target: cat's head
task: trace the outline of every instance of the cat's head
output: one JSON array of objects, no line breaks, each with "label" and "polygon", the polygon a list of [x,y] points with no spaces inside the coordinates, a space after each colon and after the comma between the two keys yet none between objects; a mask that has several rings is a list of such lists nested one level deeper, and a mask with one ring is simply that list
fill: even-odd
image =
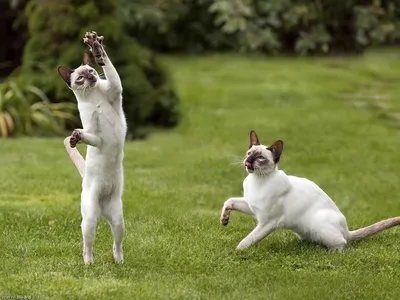
[{"label": "cat's head", "polygon": [[248,173],[254,173],[261,176],[270,174],[276,167],[280,159],[281,154],[283,150],[283,143],[280,139],[274,143],[269,147],[261,144],[260,143],[257,136],[255,131],[252,130],[250,133],[250,145],[245,157],[243,163]]},{"label": "cat's head", "polygon": [[70,89],[71,89],[75,92],[83,92],[87,93],[88,92],[95,87],[99,79],[99,76],[95,69],[91,66],[91,62],[89,54],[86,51],[83,56],[83,60],[81,66],[73,70],[63,66],[58,66],[58,71],[60,75],[66,83]]}]

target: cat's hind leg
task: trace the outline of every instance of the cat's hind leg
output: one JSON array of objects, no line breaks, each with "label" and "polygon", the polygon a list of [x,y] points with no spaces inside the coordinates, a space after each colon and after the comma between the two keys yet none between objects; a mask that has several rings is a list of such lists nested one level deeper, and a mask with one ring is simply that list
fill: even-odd
[{"label": "cat's hind leg", "polygon": [[327,210],[323,211],[320,211],[316,217],[316,221],[313,226],[313,232],[314,232],[312,240],[326,247],[331,250],[342,252],[347,244],[347,238],[348,230],[346,221],[345,217],[341,214]]},{"label": "cat's hind leg", "polygon": [[98,199],[96,198],[96,194],[92,191],[82,191],[81,198],[81,207],[82,221],[81,226],[83,238],[83,256],[85,264],[89,264],[94,262],[93,257],[93,245],[95,238],[97,222],[101,214],[101,210]]},{"label": "cat's hind leg", "polygon": [[232,210],[241,212],[246,214],[253,215],[253,213],[247,203],[244,197],[238,197],[236,198],[231,198],[226,201],[225,202],[221,212],[220,223],[225,226],[228,224],[230,217],[230,213]]},{"label": "cat's hind leg", "polygon": [[338,234],[333,234],[331,233],[330,235],[322,238],[321,243],[326,247],[331,250],[342,252],[344,248],[345,248],[347,244],[347,240],[341,234],[337,233]]},{"label": "cat's hind leg", "polygon": [[113,248],[113,252],[115,263],[124,263],[123,254],[122,243],[124,235],[125,228],[123,214],[122,201],[120,196],[112,196],[110,200],[107,205],[103,207],[103,214],[109,223],[114,239]]}]

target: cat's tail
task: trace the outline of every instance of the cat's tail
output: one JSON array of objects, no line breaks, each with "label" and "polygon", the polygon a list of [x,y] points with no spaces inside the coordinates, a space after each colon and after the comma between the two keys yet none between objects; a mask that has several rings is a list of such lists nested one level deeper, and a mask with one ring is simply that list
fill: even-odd
[{"label": "cat's tail", "polygon": [[75,148],[71,148],[70,145],[70,137],[68,137],[64,139],[64,145],[69,156],[74,164],[78,170],[82,178],[84,177],[85,164],[85,160],[84,159],[77,149],[75,146]]},{"label": "cat's tail", "polygon": [[354,241],[363,239],[373,235],[377,233],[393,227],[399,225],[400,225],[400,217],[395,217],[380,221],[372,225],[352,231],[349,232],[349,241]]}]

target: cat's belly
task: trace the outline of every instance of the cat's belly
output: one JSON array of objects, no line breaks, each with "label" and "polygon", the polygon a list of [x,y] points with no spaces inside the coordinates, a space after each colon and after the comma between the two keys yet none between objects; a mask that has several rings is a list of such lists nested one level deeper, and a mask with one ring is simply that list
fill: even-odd
[{"label": "cat's belly", "polygon": [[104,195],[112,194],[117,189],[122,189],[123,175],[123,167],[122,163],[123,157],[123,153],[118,154],[102,153],[96,148],[89,148],[86,158],[85,169],[85,174],[83,182],[83,188],[90,189],[96,189],[99,194]]}]

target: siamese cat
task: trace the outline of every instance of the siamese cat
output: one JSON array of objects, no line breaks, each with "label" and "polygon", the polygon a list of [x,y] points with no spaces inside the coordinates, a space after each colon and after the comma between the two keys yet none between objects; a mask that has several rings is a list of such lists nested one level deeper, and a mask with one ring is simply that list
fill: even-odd
[{"label": "siamese cat", "polygon": [[353,231],[349,231],[345,217],[329,196],[318,186],[313,182],[307,179],[288,175],[277,168],[283,149],[283,142],[279,140],[269,146],[261,145],[255,132],[250,131],[250,146],[245,156],[243,163],[248,174],[243,183],[244,197],[230,198],[223,205],[220,221],[222,225],[228,225],[231,211],[237,211],[254,216],[257,220],[257,224],[253,231],[238,244],[237,249],[243,249],[257,243],[277,229],[282,228],[289,229],[295,232],[300,239],[315,242],[330,249],[342,251],[348,242],[365,238],[400,224],[400,216],[381,221],[370,226]]},{"label": "siamese cat", "polygon": [[[106,53],[102,44],[103,36],[99,36],[94,31],[85,33],[83,41],[89,46],[97,64],[101,65],[106,78],[101,78],[91,64],[89,53],[84,53],[82,65],[75,69],[59,66],[58,72],[74,94],[76,98],[83,128],[74,130],[70,136],[63,141],[68,153],[83,179],[82,183],[81,202],[83,245],[83,258],[85,264],[93,263],[93,246],[98,218],[102,216],[106,218],[110,225],[114,239],[113,254],[116,263],[123,263],[123,255],[122,242],[125,228],[124,224],[122,203],[123,183],[123,167],[124,145],[127,127],[122,105],[122,86],[120,78],[116,70]],[[87,145],[86,162],[75,147],[79,142]]]}]

